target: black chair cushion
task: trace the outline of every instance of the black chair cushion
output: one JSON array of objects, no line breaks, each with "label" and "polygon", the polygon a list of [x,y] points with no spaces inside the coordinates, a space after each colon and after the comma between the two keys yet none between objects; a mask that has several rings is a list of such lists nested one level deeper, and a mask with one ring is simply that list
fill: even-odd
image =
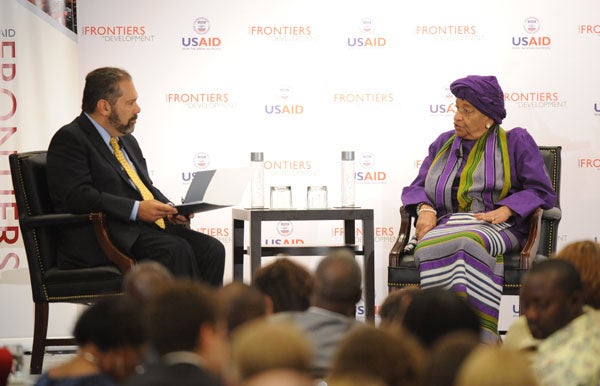
[{"label": "black chair cushion", "polygon": [[[415,264],[413,255],[404,255],[399,267],[388,266],[388,285],[391,286],[401,288],[409,286],[420,286],[420,274],[418,269]],[[504,284],[503,295],[518,295],[522,276],[527,271],[520,268],[520,257],[519,253],[512,253],[504,257]]]},{"label": "black chair cushion", "polygon": [[44,275],[44,288],[49,302],[59,302],[72,301],[77,302],[78,299],[94,298],[104,294],[116,294],[121,293],[123,276],[117,268],[113,266],[101,266],[99,267],[63,270],[56,268],[50,268]]}]

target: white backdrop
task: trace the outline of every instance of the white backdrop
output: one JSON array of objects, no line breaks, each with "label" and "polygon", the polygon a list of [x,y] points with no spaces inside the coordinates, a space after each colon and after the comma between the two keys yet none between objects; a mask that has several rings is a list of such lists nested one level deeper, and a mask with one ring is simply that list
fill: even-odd
[{"label": "white backdrop", "polygon": [[[32,58],[18,57],[19,62],[62,55],[62,68],[53,73],[43,66],[33,70],[23,65],[24,78],[17,79],[19,86],[52,91],[34,100],[24,100],[13,120],[20,130],[0,146],[11,152],[45,148],[53,132],[78,114],[84,75],[98,66],[121,66],[133,75],[142,109],[135,134],[144,150],[154,181],[174,202],[185,193],[191,175],[197,170],[248,165],[251,151],[265,152],[266,185],[292,185],[295,207],[304,207],[306,185],[328,185],[330,206],[340,205],[340,151],[355,150],[357,157],[357,205],[375,209],[376,305],[387,296],[387,255],[399,227],[400,189],[412,181],[431,141],[442,131],[451,130],[454,105],[447,86],[455,79],[471,74],[496,74],[505,93],[508,115],[502,127],[525,126],[540,145],[563,145],[562,192],[563,219],[559,228],[559,248],[565,243],[599,235],[595,220],[600,214],[597,202],[600,162],[600,80],[596,69],[600,53],[600,3],[595,0],[580,0],[577,7],[566,8],[558,0],[511,1],[430,1],[411,3],[410,9],[392,1],[243,0],[150,2],[142,0],[78,0],[78,40],[75,48],[63,32],[19,29],[20,37],[34,32],[37,45]],[[278,232],[278,223],[265,229],[265,242],[328,243],[339,238],[340,224],[294,224],[291,233]],[[231,279],[231,214],[229,208],[197,215],[192,226],[221,239],[228,251],[226,281]],[[515,299],[508,299],[501,314],[501,326],[515,314]],[[66,90],[56,86],[55,75],[65,78]],[[17,25],[1,18],[0,30]],[[10,247],[3,242],[0,263]],[[1,99],[0,116],[4,114],[6,99]],[[0,282],[11,266],[2,267]],[[311,268],[318,259],[303,260]],[[12,300],[3,296],[0,301],[10,306]],[[2,331],[17,331],[13,323]],[[240,205],[249,206],[249,193]],[[57,89],[69,95],[56,98]],[[31,334],[29,329],[12,335]],[[56,49],[52,39],[62,40]],[[16,289],[26,293],[25,283]],[[24,266],[24,251],[18,252]]]}]

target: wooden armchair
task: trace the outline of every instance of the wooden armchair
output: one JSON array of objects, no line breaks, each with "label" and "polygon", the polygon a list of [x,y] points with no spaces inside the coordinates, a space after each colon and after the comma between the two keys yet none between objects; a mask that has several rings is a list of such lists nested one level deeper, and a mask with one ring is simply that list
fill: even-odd
[{"label": "wooden armchair", "polygon": [[[531,266],[536,259],[546,258],[556,251],[558,225],[562,216],[559,199],[560,185],[561,147],[539,146],[551,179],[552,185],[557,194],[556,207],[548,210],[537,209],[532,216],[528,240],[522,250],[517,253],[504,255],[504,278],[503,295],[518,295],[522,276]],[[399,233],[396,241],[389,254],[388,277],[388,288],[390,292],[407,286],[420,286],[420,275],[412,254],[407,254],[403,251],[411,237],[412,226],[415,220],[402,205],[400,209],[401,221]]]},{"label": "wooden armchair", "polygon": [[[34,151],[22,153],[10,154],[9,161],[19,217],[19,224],[28,261],[33,301],[35,305],[35,318],[30,373],[35,374],[41,373],[45,349],[49,346],[71,346],[76,344],[72,338],[60,339],[47,337],[49,303],[91,303],[100,297],[120,295],[123,276],[134,264],[134,260],[120,252],[109,239],[103,213],[92,213],[79,215],[63,213],[54,213],[48,190],[46,171],[46,151]],[[77,269],[59,269],[56,265],[56,241],[58,228],[75,224],[86,224],[93,227],[102,250],[114,265]]]}]

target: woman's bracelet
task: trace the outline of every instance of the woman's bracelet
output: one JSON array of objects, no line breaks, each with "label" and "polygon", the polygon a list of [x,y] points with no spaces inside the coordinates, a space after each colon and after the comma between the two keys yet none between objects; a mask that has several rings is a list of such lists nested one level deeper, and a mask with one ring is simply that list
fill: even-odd
[{"label": "woman's bracelet", "polygon": [[429,208],[423,208],[418,211],[417,210],[417,215],[420,215],[421,212],[429,212],[434,213],[437,217],[437,211],[435,209]]},{"label": "woman's bracelet", "polygon": [[[418,204],[416,212],[417,214],[417,216],[419,216],[421,212],[429,212],[434,213],[437,217],[437,212],[435,209],[427,207],[428,208],[423,208],[422,206],[426,203],[421,203],[419,204]],[[426,205],[428,205],[427,203]]]}]

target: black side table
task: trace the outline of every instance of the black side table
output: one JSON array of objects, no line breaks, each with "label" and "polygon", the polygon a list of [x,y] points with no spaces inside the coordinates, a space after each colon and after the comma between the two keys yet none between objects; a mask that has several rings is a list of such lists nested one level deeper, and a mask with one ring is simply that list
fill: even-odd
[{"label": "black side table", "polygon": [[[291,256],[324,256],[336,247],[348,247],[354,250],[357,255],[363,255],[363,270],[364,286],[363,290],[366,321],[374,322],[375,293],[374,288],[374,236],[373,209],[353,208],[309,209],[252,209],[232,208],[233,228],[233,279],[239,281],[243,280],[244,266],[244,255],[250,255],[251,273],[251,280],[253,274],[261,265],[261,257],[266,256],[274,256],[278,254],[283,254]],[[262,222],[269,221],[318,221],[321,220],[339,220],[344,221],[344,245],[316,246],[294,245],[278,246],[262,246]],[[355,234],[355,220],[362,221],[363,235],[362,245],[356,245]],[[245,248],[244,238],[245,222],[249,222],[249,246]]]}]

